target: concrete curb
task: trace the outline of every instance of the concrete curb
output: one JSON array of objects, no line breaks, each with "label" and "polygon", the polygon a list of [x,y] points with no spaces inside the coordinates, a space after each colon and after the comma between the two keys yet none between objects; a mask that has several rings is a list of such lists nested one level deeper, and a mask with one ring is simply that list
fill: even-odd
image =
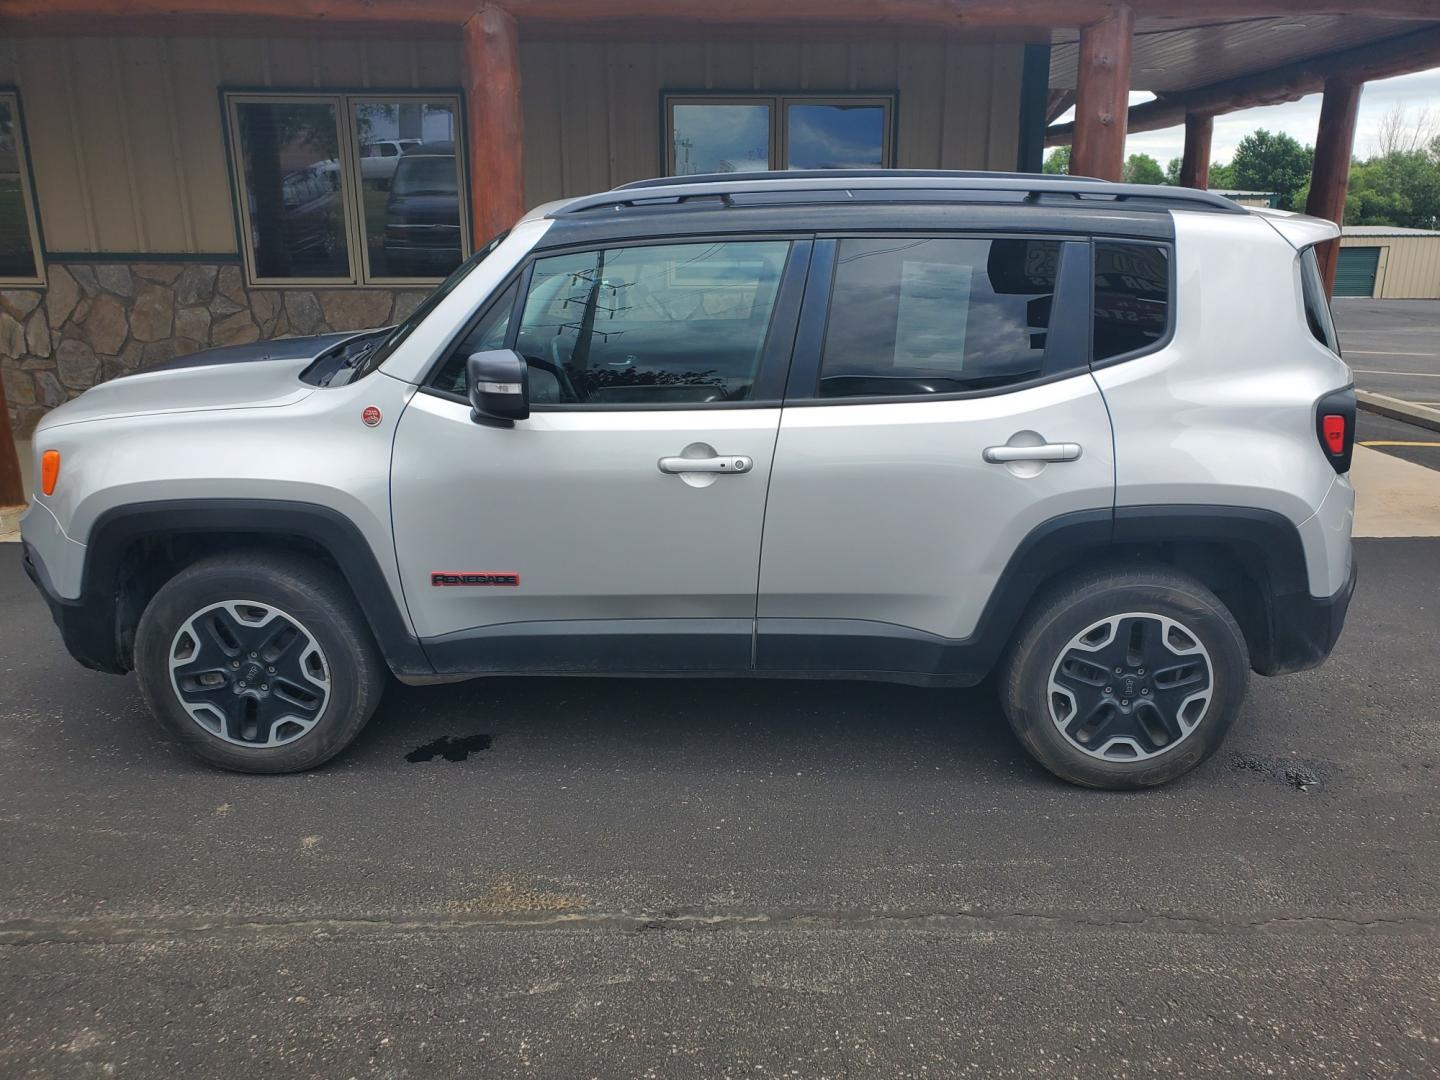
[{"label": "concrete curb", "polygon": [[9,534],[15,534],[18,538],[19,520],[26,509],[26,505],[8,506],[0,507],[0,539],[8,538]]},{"label": "concrete curb", "polygon": [[1363,390],[1356,390],[1357,401],[1359,406],[1367,411],[1414,424],[1431,430],[1440,431],[1440,410],[1418,405],[1399,399]]}]

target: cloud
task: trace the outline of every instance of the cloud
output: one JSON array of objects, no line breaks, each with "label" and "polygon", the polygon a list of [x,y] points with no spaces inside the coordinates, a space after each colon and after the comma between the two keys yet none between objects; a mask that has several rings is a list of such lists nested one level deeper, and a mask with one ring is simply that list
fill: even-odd
[{"label": "cloud", "polygon": [[[1286,132],[1305,145],[1313,145],[1316,140],[1322,97],[1315,93],[1295,102],[1235,112],[1216,117],[1212,153],[1213,160],[1228,162],[1242,138],[1258,128]],[[1363,158],[1374,152],[1381,120],[1398,102],[1414,113],[1427,106],[1440,110],[1440,67],[1430,70],[1368,83],[1362,96],[1357,126],[1355,153]],[[1127,138],[1127,153],[1147,153],[1164,163],[1183,154],[1183,126],[1159,131],[1136,133]],[[1132,95],[1146,100],[1152,95]]]}]

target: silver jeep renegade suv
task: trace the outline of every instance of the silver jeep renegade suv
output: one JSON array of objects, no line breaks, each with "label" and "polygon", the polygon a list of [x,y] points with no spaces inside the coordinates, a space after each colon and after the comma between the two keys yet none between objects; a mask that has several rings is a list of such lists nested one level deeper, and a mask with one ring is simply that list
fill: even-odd
[{"label": "silver jeep renegade suv", "polygon": [[93,669],[135,673],[152,710],[173,736],[210,763],[250,772],[312,768],[344,749],[373,713],[389,673],[409,683],[492,674],[733,675],[873,679],[949,687],[994,679],[1015,734],[1047,769],[1096,788],[1155,785],[1189,771],[1216,749],[1241,708],[1248,677],[1313,668],[1333,649],[1353,590],[1351,454],[1355,404],[1313,250],[1338,234],[1330,222],[1246,209],[1202,192],[1023,175],[847,172],[722,175],[651,181],[539,208],[462,265],[398,327],[213,350],[103,384],[49,414],[35,435],[41,489],[23,522],[26,562],[76,659]]}]

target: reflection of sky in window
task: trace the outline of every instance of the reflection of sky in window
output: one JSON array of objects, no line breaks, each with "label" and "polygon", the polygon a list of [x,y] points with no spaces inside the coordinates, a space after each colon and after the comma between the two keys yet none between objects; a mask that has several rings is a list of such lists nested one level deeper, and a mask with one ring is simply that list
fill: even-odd
[{"label": "reflection of sky in window", "polygon": [[675,175],[690,175],[702,173],[765,170],[769,168],[769,106],[761,104],[678,104],[673,107]]},{"label": "reflection of sky in window", "polygon": [[884,141],[884,109],[876,106],[797,105],[788,108],[788,169],[860,168],[881,167]]}]

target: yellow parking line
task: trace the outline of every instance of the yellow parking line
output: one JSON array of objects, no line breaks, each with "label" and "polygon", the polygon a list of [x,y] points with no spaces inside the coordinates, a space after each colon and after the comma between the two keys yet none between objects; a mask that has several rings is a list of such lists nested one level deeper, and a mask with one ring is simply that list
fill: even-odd
[{"label": "yellow parking line", "polygon": [[1358,445],[1369,447],[1440,447],[1440,441],[1402,441],[1380,440],[1360,441]]}]

